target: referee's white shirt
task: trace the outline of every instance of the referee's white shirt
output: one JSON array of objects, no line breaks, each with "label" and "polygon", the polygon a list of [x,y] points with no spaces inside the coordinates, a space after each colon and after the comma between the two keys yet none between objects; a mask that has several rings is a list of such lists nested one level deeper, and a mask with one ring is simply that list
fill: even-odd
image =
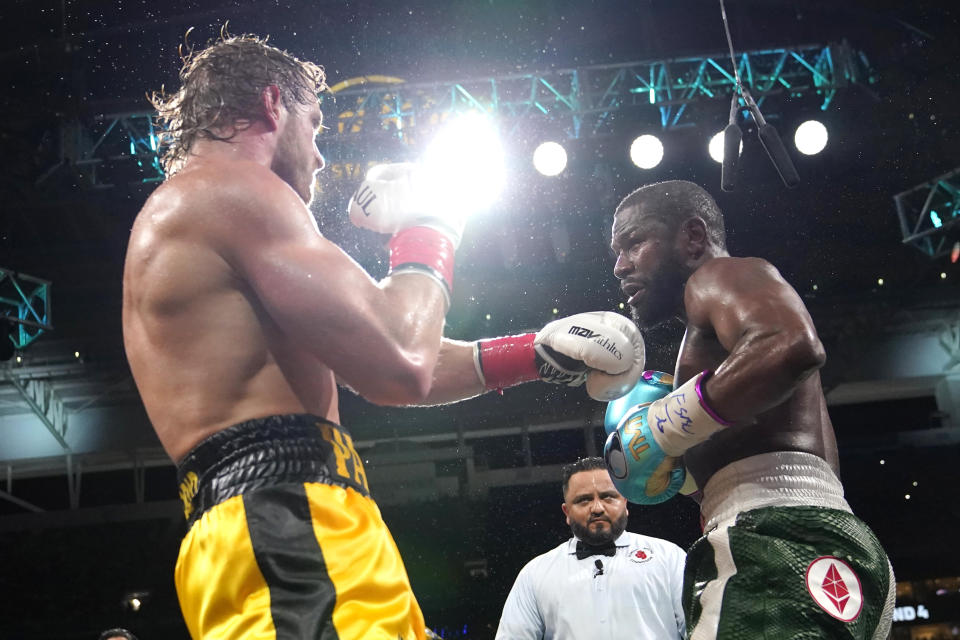
[{"label": "referee's white shirt", "polygon": [[[681,548],[668,541],[625,531],[616,541],[616,556],[598,555],[580,560],[576,557],[576,537],[529,561],[520,572],[506,600],[495,640],[647,640],[680,639],[686,634],[681,599],[685,554]],[[602,573],[596,566],[597,559],[602,563]]]}]

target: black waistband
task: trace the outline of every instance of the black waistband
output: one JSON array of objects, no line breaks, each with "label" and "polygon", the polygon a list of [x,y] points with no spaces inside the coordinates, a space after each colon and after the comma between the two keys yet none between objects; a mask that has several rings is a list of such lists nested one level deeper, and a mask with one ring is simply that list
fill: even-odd
[{"label": "black waistband", "polygon": [[203,440],[178,464],[178,485],[188,525],[192,525],[205,511],[230,498],[258,488],[287,483],[318,482],[352,488],[369,497],[366,477],[362,462],[354,449],[351,437],[343,427],[313,415],[295,414],[264,417],[233,425]]}]

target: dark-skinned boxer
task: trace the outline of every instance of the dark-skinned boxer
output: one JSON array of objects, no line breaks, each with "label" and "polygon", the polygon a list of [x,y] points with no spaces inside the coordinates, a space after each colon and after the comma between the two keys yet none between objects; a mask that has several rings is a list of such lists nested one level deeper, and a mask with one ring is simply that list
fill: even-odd
[{"label": "dark-skinned boxer", "polygon": [[662,374],[646,374],[638,384],[637,401],[613,403],[620,415],[608,416],[615,425],[604,448],[608,468],[619,490],[632,502],[658,502],[677,493],[687,472],[702,490],[701,512],[705,534],[689,551],[685,570],[684,605],[690,639],[820,638],[885,639],[891,624],[895,582],[887,556],[871,530],[851,513],[840,484],[836,443],[818,373],[825,360],[824,350],[801,298],[772,265],[762,259],[732,257],[727,253],[723,217],[713,198],[703,188],[686,181],[670,181],[645,186],[628,195],[615,210],[611,245],[616,257],[615,272],[637,325],[647,329],[671,318],[681,318],[687,329],[678,354],[673,387],[649,392],[644,387],[663,383]]}]

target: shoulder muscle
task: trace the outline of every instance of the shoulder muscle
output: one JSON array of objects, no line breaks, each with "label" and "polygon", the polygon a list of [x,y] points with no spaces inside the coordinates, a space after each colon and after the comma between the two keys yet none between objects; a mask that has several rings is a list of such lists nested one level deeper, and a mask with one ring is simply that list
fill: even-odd
[{"label": "shoulder muscle", "polygon": [[711,260],[699,268],[688,280],[684,295],[688,324],[715,332],[721,343],[728,349],[747,331],[774,328],[808,327],[812,324],[800,297],[773,265],[759,258],[735,258],[725,257]]}]

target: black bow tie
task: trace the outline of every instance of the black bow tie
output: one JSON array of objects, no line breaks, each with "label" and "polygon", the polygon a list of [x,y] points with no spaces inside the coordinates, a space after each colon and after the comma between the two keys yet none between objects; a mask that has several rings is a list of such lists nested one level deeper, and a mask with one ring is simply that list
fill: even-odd
[{"label": "black bow tie", "polygon": [[577,559],[580,560],[596,555],[615,556],[616,552],[616,544],[611,540],[599,546],[586,545],[581,541],[577,541],[576,552]]}]

